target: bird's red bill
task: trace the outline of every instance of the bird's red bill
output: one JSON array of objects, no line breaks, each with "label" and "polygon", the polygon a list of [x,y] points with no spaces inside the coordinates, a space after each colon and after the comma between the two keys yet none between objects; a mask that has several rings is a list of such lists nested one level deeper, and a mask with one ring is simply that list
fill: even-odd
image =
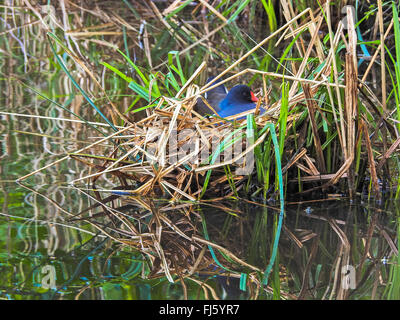
[{"label": "bird's red bill", "polygon": [[258,98],[255,96],[253,92],[251,92],[251,101],[256,102],[258,101]]}]

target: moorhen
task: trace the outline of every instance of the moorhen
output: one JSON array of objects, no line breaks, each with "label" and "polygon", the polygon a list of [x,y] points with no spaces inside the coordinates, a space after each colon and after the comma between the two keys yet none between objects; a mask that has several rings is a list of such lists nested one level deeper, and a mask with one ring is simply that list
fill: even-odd
[{"label": "moorhen", "polygon": [[[210,105],[217,112],[219,116],[224,118],[238,114],[255,108],[258,99],[247,85],[236,85],[228,92],[224,85],[223,84],[205,93],[205,98]],[[213,114],[213,111],[203,102],[201,98],[198,98],[197,102],[194,108],[195,111],[202,115]],[[207,83],[213,79],[216,77],[209,77]],[[266,111],[262,108],[260,108],[260,113]]]}]

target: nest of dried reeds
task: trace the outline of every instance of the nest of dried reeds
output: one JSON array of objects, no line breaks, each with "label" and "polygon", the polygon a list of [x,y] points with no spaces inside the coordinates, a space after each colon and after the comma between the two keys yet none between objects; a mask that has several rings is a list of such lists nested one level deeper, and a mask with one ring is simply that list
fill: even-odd
[{"label": "nest of dried reeds", "polygon": [[[166,196],[172,199],[196,200],[203,193],[205,181],[209,181],[207,192],[211,194],[231,195],[229,184],[234,183],[238,190],[248,174],[254,173],[245,169],[249,161],[255,161],[247,155],[265,140],[266,132],[255,141],[248,142],[248,129],[246,120],[233,120],[245,116],[246,112],[224,120],[217,117],[211,119],[200,115],[193,110],[201,91],[197,86],[188,84],[186,93],[187,98],[181,99],[162,97],[149,116],[118,130],[110,136],[100,139],[83,153],[79,152],[69,155],[73,158],[84,163],[92,168],[92,173],[71,182],[75,183],[88,179],[93,187],[103,175],[111,175],[119,180],[121,188],[114,188],[113,193],[119,194],[150,196],[148,195]],[[274,108],[257,120],[257,125],[262,126],[264,121],[271,120],[278,109]],[[104,141],[109,143],[101,154],[106,155],[100,157],[96,154],[91,157],[86,153],[91,149],[98,153],[98,146],[100,142],[104,147]],[[232,182],[224,169],[228,165],[232,171],[246,173],[233,176]]]}]

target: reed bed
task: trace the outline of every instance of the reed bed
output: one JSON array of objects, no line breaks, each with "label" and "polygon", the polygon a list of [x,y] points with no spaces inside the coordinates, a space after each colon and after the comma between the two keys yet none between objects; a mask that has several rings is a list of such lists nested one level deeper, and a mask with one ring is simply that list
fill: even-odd
[{"label": "reed bed", "polygon": [[[137,96],[129,109],[136,114],[142,112],[142,118],[135,120],[113,103],[84,59],[61,41],[53,32],[48,32],[48,40],[56,60],[85,99],[113,130],[88,147],[71,153],[61,160],[71,157],[88,165],[93,170],[85,177],[78,177],[73,182],[98,182],[103,175],[111,175],[121,182],[120,186],[130,194],[143,195],[156,194],[178,199],[196,200],[206,195],[232,196],[243,190],[247,195],[266,197],[268,193],[279,188],[289,188],[303,194],[322,190],[321,196],[330,192],[343,192],[352,198],[370,181],[369,191],[379,198],[383,181],[396,187],[397,174],[391,174],[388,159],[398,162],[395,152],[399,142],[397,130],[397,110],[387,111],[387,83],[383,83],[381,97],[377,96],[366,81],[373,65],[385,57],[382,44],[373,48],[374,53],[361,58],[357,50],[357,20],[351,7],[346,7],[344,18],[333,26],[330,1],[315,10],[308,8],[296,15],[289,3],[282,2],[282,12],[286,22],[226,67],[220,70],[216,79],[228,84],[247,78],[254,80],[253,90],[261,97],[254,116],[243,114],[248,119],[235,122],[202,117],[192,109],[199,97],[217,84],[198,85],[209,67],[206,61],[201,62],[191,74],[185,74],[180,59],[185,50],[168,52],[168,75],[145,75],[129,56],[118,49],[118,45],[101,43],[119,52],[136,73],[140,80],[128,76],[108,62],[101,62],[105,68],[124,80]],[[58,50],[63,50],[91,78],[107,99],[109,108],[103,112],[76,82],[65,64],[59,57]],[[241,69],[241,64],[248,64],[247,59],[259,55],[268,44],[281,45],[281,41],[286,44],[276,72],[252,68]],[[168,19],[177,19],[185,4],[174,2],[161,11],[151,1],[147,3],[168,29]],[[254,137],[241,152],[226,160],[220,155],[235,143],[233,136],[242,129],[242,140],[251,131]],[[177,161],[170,161],[176,154],[169,154],[171,137],[191,130],[191,135],[186,135],[180,140],[175,137],[177,151],[186,143],[186,148],[196,146],[190,154],[180,153]],[[247,166],[249,154],[253,156],[254,170],[244,175],[234,174],[240,162]],[[273,160],[277,155],[274,150],[270,131],[275,131],[279,141],[279,155],[282,159],[283,170]],[[205,147],[218,146],[205,161],[188,164],[192,159],[198,159]],[[382,32],[384,20],[381,1],[376,6],[377,25]],[[381,36],[380,41],[399,28],[395,18]],[[96,36],[89,31],[67,33],[73,39]],[[222,21],[221,29],[228,24],[216,8],[211,9],[210,5],[201,3]],[[368,58],[368,65],[363,75],[359,75],[359,60]],[[286,185],[278,186],[278,174],[285,174]],[[111,145],[100,152],[98,146],[99,142]],[[256,114],[260,106],[267,110],[263,115]],[[386,72],[382,67],[381,76],[384,81]],[[270,130],[266,123],[271,123],[276,130]],[[394,88],[390,95],[397,97],[397,92]],[[104,36],[117,36],[103,31]],[[151,56],[146,57],[151,67]],[[132,109],[137,102],[141,107]],[[326,34],[326,39],[321,39],[321,34]],[[201,44],[197,40],[192,46]],[[397,15],[396,6],[392,12]],[[34,11],[41,21],[41,15]],[[178,42],[186,42],[178,37]],[[226,135],[228,128],[232,133]]]}]

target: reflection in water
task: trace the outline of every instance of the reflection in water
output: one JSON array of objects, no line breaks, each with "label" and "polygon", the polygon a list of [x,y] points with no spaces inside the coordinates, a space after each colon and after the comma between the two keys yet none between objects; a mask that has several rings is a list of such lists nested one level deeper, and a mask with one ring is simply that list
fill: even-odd
[{"label": "reflection in water", "polygon": [[[204,202],[199,204],[110,195],[98,200],[98,195],[77,188],[53,187],[34,189],[8,183],[6,189],[25,197],[22,207],[13,206],[8,201],[8,212],[3,212],[0,225],[1,243],[1,278],[0,297],[7,299],[254,299],[388,299],[398,293],[398,249],[397,245],[398,221],[393,212],[399,213],[396,203],[387,203],[387,208],[377,208],[362,202],[352,205],[344,201],[330,201],[287,205],[285,221],[280,240],[278,256],[266,288],[262,285],[264,272],[269,262],[279,210],[247,201]],[[52,283],[50,270],[54,270],[55,278]]]}]

